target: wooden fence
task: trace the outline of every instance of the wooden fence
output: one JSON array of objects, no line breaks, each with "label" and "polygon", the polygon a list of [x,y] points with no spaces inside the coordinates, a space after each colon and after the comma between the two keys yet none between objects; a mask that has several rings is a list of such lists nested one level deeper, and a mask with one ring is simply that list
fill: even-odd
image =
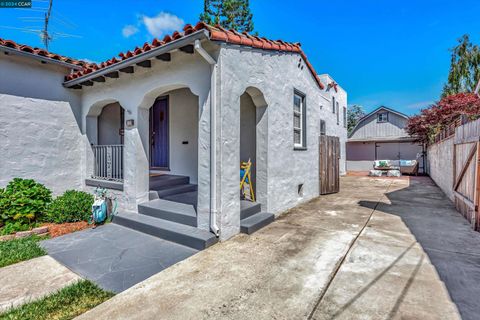
[{"label": "wooden fence", "polygon": [[319,180],[320,184],[319,187],[321,195],[339,192],[340,184],[339,173],[340,143],[339,138],[334,136],[326,136],[322,135],[319,139]]},{"label": "wooden fence", "polygon": [[475,121],[469,122],[455,128],[453,159],[453,191],[456,208],[470,223],[475,230],[480,230],[479,202],[480,180],[480,119]]}]

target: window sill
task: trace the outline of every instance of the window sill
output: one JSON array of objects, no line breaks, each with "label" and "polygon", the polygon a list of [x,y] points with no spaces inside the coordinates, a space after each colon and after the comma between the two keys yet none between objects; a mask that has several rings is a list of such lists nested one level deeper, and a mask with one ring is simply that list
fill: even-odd
[{"label": "window sill", "polygon": [[85,178],[85,183],[87,186],[104,188],[109,189],[123,191],[124,187],[123,183],[124,182],[103,180],[91,178],[87,178],[86,180]]},{"label": "window sill", "polygon": [[298,147],[294,147],[294,151],[306,151],[307,149],[307,147],[303,147],[299,146]]}]

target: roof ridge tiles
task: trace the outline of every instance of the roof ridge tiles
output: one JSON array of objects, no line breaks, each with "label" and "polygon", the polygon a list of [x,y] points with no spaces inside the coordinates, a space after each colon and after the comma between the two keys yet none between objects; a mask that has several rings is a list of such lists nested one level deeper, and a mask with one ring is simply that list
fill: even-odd
[{"label": "roof ridge tiles", "polygon": [[[121,52],[119,55],[120,60],[113,58],[97,66],[98,70],[143,53],[154,48],[160,47],[166,44],[184,37],[198,31],[204,30],[208,31],[210,40],[226,42],[232,44],[247,46],[264,50],[273,50],[300,53],[313,76],[320,88],[323,90],[324,86],[317,75],[313,67],[302,50],[300,42],[286,42],[282,40],[273,40],[249,34],[248,32],[241,32],[232,29],[228,30],[219,25],[212,26],[200,21],[194,26],[190,24],[186,24],[182,29],[183,32],[175,31],[171,34],[167,34],[161,41],[156,38],[153,39],[151,43],[146,42],[141,48],[137,47],[132,51]],[[77,79],[93,71],[86,65],[83,69],[70,74],[65,77],[66,81]]]},{"label": "roof ridge tiles", "polygon": [[85,61],[77,60],[69,57],[50,52],[44,49],[30,46],[25,44],[20,44],[12,40],[0,38],[0,46],[8,47],[8,48],[17,50],[18,51],[28,53],[30,54],[44,57],[61,62],[66,62],[70,64],[81,66],[86,66],[90,64]]}]

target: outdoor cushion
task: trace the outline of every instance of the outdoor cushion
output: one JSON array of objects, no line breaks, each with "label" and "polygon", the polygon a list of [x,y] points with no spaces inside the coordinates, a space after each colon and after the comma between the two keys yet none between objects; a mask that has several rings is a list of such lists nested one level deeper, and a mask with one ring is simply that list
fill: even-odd
[{"label": "outdoor cushion", "polygon": [[400,166],[414,166],[416,164],[416,160],[400,160]]},{"label": "outdoor cushion", "polygon": [[390,170],[387,172],[387,176],[390,177],[400,177],[401,175],[401,174],[399,170]]},{"label": "outdoor cushion", "polygon": [[388,168],[390,165],[390,161],[388,160],[375,160],[374,163],[374,167],[375,167],[378,168],[376,167],[382,168],[380,167]]}]

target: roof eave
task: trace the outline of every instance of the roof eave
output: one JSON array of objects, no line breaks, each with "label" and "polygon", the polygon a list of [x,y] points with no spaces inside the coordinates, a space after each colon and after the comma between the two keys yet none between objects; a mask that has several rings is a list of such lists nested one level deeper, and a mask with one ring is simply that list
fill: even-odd
[{"label": "roof eave", "polygon": [[347,142],[396,142],[414,142],[418,140],[418,138],[416,137],[412,137],[409,136],[405,137],[389,137],[385,138],[381,137],[363,138],[355,139],[349,138],[348,137]]},{"label": "roof eave", "polygon": [[205,39],[209,39],[209,34],[208,30],[202,29],[161,46],[137,55],[101,69],[95,71],[81,77],[64,82],[62,86],[69,88],[71,87],[104,75],[124,68],[155,57],[164,53],[177,49],[193,42],[196,40]]},{"label": "roof eave", "polygon": [[7,53],[24,57],[40,61],[40,62],[54,64],[69,68],[70,69],[79,70],[83,69],[81,65],[72,64],[67,62],[49,58],[49,57],[33,54],[28,52],[22,51],[12,48],[6,46],[0,45],[0,50]]}]

